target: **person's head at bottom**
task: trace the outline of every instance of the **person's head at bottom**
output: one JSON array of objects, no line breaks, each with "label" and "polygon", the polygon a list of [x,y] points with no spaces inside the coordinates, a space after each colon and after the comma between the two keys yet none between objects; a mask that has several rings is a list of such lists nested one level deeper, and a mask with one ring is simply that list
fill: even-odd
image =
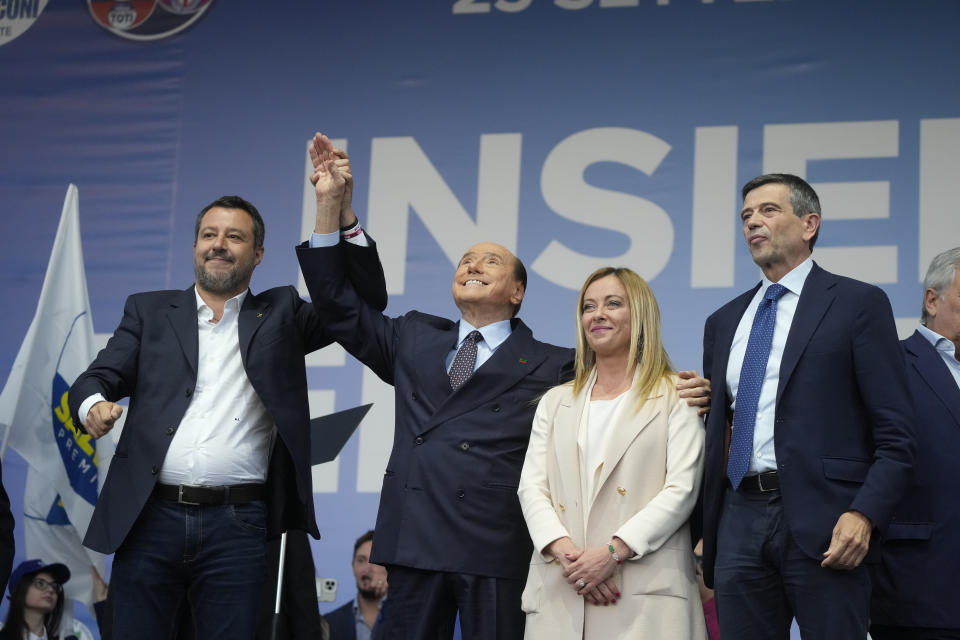
[{"label": "person's head at bottom", "polygon": [[50,640],[59,637],[60,632],[59,628],[64,606],[63,599],[63,584],[70,579],[70,571],[65,565],[58,563],[46,564],[38,559],[31,559],[23,562],[13,570],[9,583],[9,595],[10,605],[0,638],[22,640],[27,637],[25,630],[39,637],[45,636]]}]

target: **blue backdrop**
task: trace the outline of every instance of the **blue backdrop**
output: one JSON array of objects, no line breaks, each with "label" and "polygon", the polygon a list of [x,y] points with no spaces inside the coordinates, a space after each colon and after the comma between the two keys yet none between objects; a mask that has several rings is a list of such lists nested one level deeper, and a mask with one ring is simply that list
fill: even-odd
[{"label": "blue backdrop", "polygon": [[[237,193],[257,204],[266,219],[266,254],[253,279],[254,290],[298,281],[293,247],[312,225],[305,196],[306,140],[318,128],[348,146],[356,178],[355,207],[383,254],[394,315],[412,308],[455,316],[449,290],[455,260],[474,240],[494,239],[517,251],[531,274],[522,316],[540,339],[572,346],[575,293],[588,271],[607,263],[630,266],[649,279],[661,304],[668,350],[679,368],[699,368],[703,321],[710,312],[760,277],[743,244],[738,222],[738,186],[763,171],[787,171],[806,176],[823,196],[823,228],[814,257],[827,268],[882,285],[906,334],[919,317],[919,279],[933,254],[960,243],[960,220],[952,193],[960,173],[960,39],[956,35],[960,6],[953,0],[433,0],[429,2],[213,1],[204,15],[174,36],[144,42],[121,38],[99,25],[83,0],[33,2],[37,19],[17,38],[0,14],[0,235],[0,289],[8,301],[0,343],[0,375],[5,378],[32,317],[68,182],[78,184],[84,251],[95,331],[109,335],[120,319],[124,297],[136,291],[190,286],[193,224],[197,210],[220,195]],[[368,401],[378,403],[338,461],[315,469],[316,507],[324,539],[313,544],[319,574],[340,580],[337,605],[355,593],[349,567],[353,539],[372,525],[392,428],[391,391],[335,348],[308,360],[314,415]],[[25,469],[12,453],[4,461],[4,482],[19,512]]]}]

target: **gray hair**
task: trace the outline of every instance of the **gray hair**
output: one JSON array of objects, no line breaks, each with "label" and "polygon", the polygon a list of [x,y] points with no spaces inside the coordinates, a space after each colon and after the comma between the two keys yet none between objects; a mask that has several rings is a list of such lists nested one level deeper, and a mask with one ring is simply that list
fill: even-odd
[{"label": "gray hair", "polygon": [[[750,191],[767,184],[781,184],[788,187],[790,204],[798,218],[808,213],[816,213],[822,217],[819,199],[814,189],[803,179],[792,174],[773,173],[759,176],[751,180],[742,187],[741,194],[744,200]],[[819,226],[814,235],[810,240],[808,246],[812,252],[819,235]]]},{"label": "gray hair", "polygon": [[940,299],[944,299],[945,291],[953,282],[956,277],[957,269],[960,269],[960,246],[938,254],[931,262],[923,281],[923,293],[921,323],[926,326],[929,319],[925,303],[926,289],[933,289]]}]

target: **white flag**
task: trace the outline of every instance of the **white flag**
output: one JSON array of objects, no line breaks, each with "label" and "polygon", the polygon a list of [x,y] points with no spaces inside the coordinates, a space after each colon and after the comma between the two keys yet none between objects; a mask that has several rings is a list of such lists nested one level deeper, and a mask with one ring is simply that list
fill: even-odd
[{"label": "white flag", "polygon": [[39,558],[47,564],[56,562],[67,565],[72,575],[64,587],[65,598],[82,602],[93,611],[93,578],[90,567],[95,567],[101,577],[105,576],[104,556],[83,547],[81,537],[69,520],[59,496],[39,471],[29,466],[24,493],[24,525],[25,557],[29,559]]},{"label": "white flag", "polygon": [[61,498],[64,510],[80,537],[84,536],[97,499],[100,477],[104,475],[113,449],[108,437],[100,444],[74,426],[68,409],[67,394],[70,385],[89,364],[95,355],[93,330],[82,255],[78,215],[78,197],[76,185],[69,185],[35,315],[20,349],[0,399],[0,423],[5,433],[0,456],[5,452],[7,441],[50,485]]}]

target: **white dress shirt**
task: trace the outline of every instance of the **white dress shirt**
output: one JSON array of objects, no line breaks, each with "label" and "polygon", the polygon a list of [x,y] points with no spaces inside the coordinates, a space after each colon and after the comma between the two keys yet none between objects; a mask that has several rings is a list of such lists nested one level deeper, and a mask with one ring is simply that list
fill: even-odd
[{"label": "white dress shirt", "polygon": [[918,332],[931,343],[937,351],[947,366],[956,383],[960,388],[960,361],[957,360],[956,355],[957,349],[953,342],[921,324],[918,328]]},{"label": "white dress shirt", "polygon": [[[265,482],[275,430],[275,425],[253,388],[243,366],[240,351],[238,328],[239,311],[249,289],[225,302],[223,315],[219,322],[212,322],[213,312],[195,290],[198,328],[198,359],[197,382],[188,407],[173,437],[160,471],[159,482],[176,486],[180,484],[215,486]],[[79,413],[83,423],[92,404],[105,399],[101,394],[94,394],[82,403]]]},{"label": "white dress shirt", "polygon": [[[748,475],[777,469],[774,445],[774,429],[777,393],[781,363],[787,339],[804,283],[813,266],[812,258],[808,258],[778,281],[788,290],[778,301],[774,332],[768,361],[759,397],[754,432],[754,443]],[[736,411],[736,397],[742,365],[755,315],[768,287],[774,283],[764,276],[760,287],[744,312],[736,331],[731,346],[726,374],[727,392]]]}]

